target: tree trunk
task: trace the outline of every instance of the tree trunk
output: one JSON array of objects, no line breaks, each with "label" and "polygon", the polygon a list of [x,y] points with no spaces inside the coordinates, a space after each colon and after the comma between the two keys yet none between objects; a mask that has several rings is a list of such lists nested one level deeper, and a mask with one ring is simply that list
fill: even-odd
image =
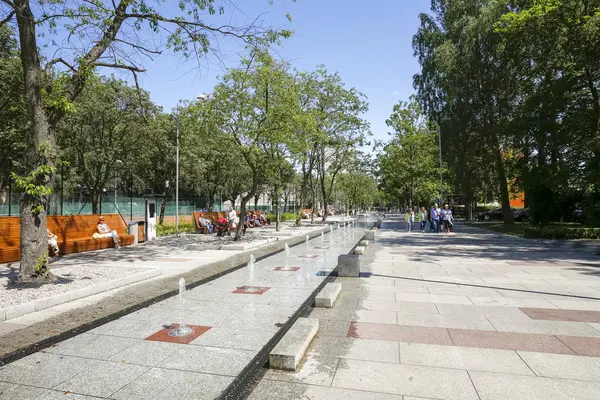
[{"label": "tree trunk", "polygon": [[503,218],[505,224],[514,224],[514,217],[510,208],[510,203],[506,175],[501,152],[500,145],[497,133],[492,126],[491,132],[491,136],[493,143],[492,147],[496,161],[497,175],[501,198]]},{"label": "tree trunk", "polygon": [[279,198],[280,196],[277,190],[275,190],[274,197],[275,212],[276,220],[276,232],[280,232],[280,224],[281,216],[279,204]]},{"label": "tree trunk", "polygon": [[159,218],[159,225],[163,225],[164,221],[164,216],[167,202],[166,197],[163,197],[161,204]]},{"label": "tree trunk", "polygon": [[[32,183],[39,187],[52,188],[56,157],[55,152],[55,139],[47,118],[43,105],[41,92],[42,88],[42,75],[36,40],[35,19],[31,11],[28,0],[15,0],[16,15],[19,32],[21,62],[23,67],[25,92],[25,99],[27,104],[33,137],[33,153],[35,179]],[[20,280],[25,281],[30,281],[40,276],[46,278],[50,276],[48,268],[47,223],[47,211],[48,195],[27,194],[25,189],[20,201],[20,249],[21,253],[20,268]]]},{"label": "tree trunk", "polygon": [[92,208],[92,214],[98,214],[101,212],[100,209],[100,205],[101,197],[99,193],[94,189],[93,188],[90,192],[91,201],[90,201]]}]

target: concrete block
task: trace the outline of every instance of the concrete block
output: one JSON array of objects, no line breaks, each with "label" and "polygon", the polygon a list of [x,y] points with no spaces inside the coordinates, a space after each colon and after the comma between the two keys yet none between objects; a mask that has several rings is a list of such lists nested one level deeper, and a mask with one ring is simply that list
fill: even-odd
[{"label": "concrete block", "polygon": [[376,240],[375,237],[376,230],[372,229],[370,230],[366,230],[364,235],[364,239],[367,240],[374,241]]},{"label": "concrete block", "polygon": [[359,277],[360,269],[360,256],[353,254],[343,254],[338,256],[338,276],[343,277]]},{"label": "concrete block", "polygon": [[362,240],[359,244],[359,246],[367,247],[369,244],[370,243],[369,240]]},{"label": "concrete block", "polygon": [[22,316],[28,314],[35,312],[35,304],[32,300],[31,302],[24,303],[12,306],[6,307],[5,310],[5,319],[8,320]]},{"label": "concrete block", "polygon": [[269,365],[271,369],[276,369],[292,371],[296,371],[298,365],[304,356],[311,342],[318,331],[319,323],[318,319],[312,318],[299,318],[272,351],[269,356]]},{"label": "concrete block", "polygon": [[341,283],[327,283],[323,289],[318,294],[315,299],[315,307],[331,308],[333,305],[342,289]]},{"label": "concrete block", "polygon": [[354,249],[353,254],[362,255],[365,253],[366,247],[364,246],[358,246]]}]

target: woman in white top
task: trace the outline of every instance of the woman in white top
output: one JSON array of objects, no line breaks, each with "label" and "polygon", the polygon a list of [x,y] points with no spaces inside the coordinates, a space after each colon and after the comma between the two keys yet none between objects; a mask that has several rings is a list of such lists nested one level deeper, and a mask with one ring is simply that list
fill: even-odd
[{"label": "woman in white top", "polygon": [[111,231],[110,229],[105,222],[105,218],[102,216],[100,216],[98,221],[97,230],[98,234],[102,237],[112,237],[115,245],[115,248],[119,248],[119,240],[118,233],[114,230]]},{"label": "woman in white top", "polygon": [[443,218],[444,229],[448,234],[451,230],[451,228],[453,224],[453,221],[452,210],[450,210],[448,204],[446,204],[444,210],[443,214]]}]

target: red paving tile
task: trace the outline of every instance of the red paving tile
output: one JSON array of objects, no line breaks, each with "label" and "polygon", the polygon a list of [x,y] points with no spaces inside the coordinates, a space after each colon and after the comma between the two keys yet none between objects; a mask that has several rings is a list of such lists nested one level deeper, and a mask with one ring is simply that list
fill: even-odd
[{"label": "red paving tile", "polygon": [[297,271],[301,268],[299,267],[277,267],[272,271],[285,272],[290,272]]},{"label": "red paving tile", "polygon": [[428,327],[352,322],[347,334],[349,338],[409,342],[410,343],[437,344],[442,345],[481,348],[502,349],[507,350],[576,355],[600,357],[600,338],[594,338],[506,332],[485,331],[462,329],[452,329]]},{"label": "red paving tile", "polygon": [[234,291],[231,293],[238,294],[246,294],[261,295],[270,289],[270,287],[250,286],[241,286],[243,287],[239,287]]},{"label": "red paving tile", "polygon": [[415,343],[449,345],[453,345],[446,328],[434,328],[410,326],[384,324],[366,323],[352,322],[347,335],[350,338],[398,341]]},{"label": "red paving tile", "polygon": [[579,322],[585,322],[600,323],[600,311],[571,310],[559,309],[528,308],[527,308],[521,308],[519,309],[532,319],[537,320],[568,321]]},{"label": "red paving tile", "polygon": [[572,350],[552,335],[522,333],[483,331],[459,329],[448,329],[451,338],[455,346],[486,348],[527,351],[560,354],[575,354]]},{"label": "red paving tile", "polygon": [[192,334],[185,336],[178,337],[176,336],[169,336],[169,331],[174,328],[178,328],[179,324],[172,324],[171,326],[164,328],[148,337],[144,340],[173,343],[184,344],[188,344],[206,332],[212,328],[210,327],[206,326],[186,325],[192,329]]},{"label": "red paving tile", "polygon": [[579,355],[583,356],[600,357],[600,338],[577,337],[567,336],[557,336],[557,338]]}]

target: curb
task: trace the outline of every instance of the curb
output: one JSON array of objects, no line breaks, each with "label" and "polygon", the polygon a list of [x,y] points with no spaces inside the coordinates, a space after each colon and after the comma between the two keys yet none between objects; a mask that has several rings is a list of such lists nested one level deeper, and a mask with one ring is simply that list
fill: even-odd
[{"label": "curb", "polygon": [[0,310],[0,322],[16,318],[52,307],[108,291],[156,277],[162,274],[161,269],[151,269],[140,273],[135,274],[119,279],[101,283],[97,285],[82,288],[59,294],[55,296],[47,297],[16,305],[2,308]]}]

